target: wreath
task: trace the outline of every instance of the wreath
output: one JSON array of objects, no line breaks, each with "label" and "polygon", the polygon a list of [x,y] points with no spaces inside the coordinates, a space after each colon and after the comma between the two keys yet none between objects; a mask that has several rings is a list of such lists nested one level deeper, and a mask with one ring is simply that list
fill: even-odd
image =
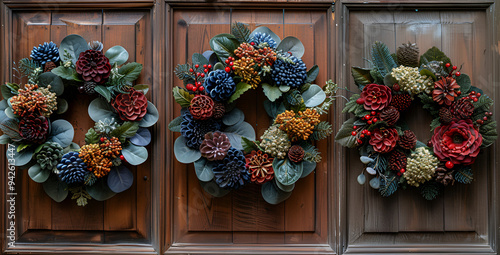
[{"label": "wreath", "polygon": [[[102,43],[95,41],[87,43],[85,39],[78,35],[68,35],[62,41],[59,48],[53,42],[41,44],[33,49],[29,58],[25,58],[14,64],[15,77],[21,82],[24,77],[28,77],[28,83],[23,87],[15,83],[7,83],[1,86],[1,92],[4,99],[0,103],[0,128],[4,134],[0,136],[0,143],[9,145],[6,157],[13,160],[13,165],[28,169],[28,174],[32,180],[43,185],[45,191],[55,202],[62,202],[71,191],[71,197],[80,206],[85,206],[91,198],[100,201],[106,200],[118,193],[128,189],[133,183],[133,174],[126,165],[138,165],[147,160],[148,153],[145,147],[151,142],[151,134],[147,128],[155,124],[159,116],[156,107],[144,97],[148,90],[148,85],[132,85],[142,71],[142,64],[134,62],[126,63],[129,56],[126,50],[121,46],[115,46],[104,52]],[[74,129],[71,123],[63,119],[63,114],[70,108],[68,101],[77,100],[79,92],[98,96],[89,105],[88,112],[95,125],[85,134],[85,143],[81,147],[72,141],[74,136]]]},{"label": "wreath", "polygon": [[[366,165],[363,171],[357,178],[359,183],[364,184],[366,180],[364,172],[374,176],[369,182],[371,187],[378,190],[382,196],[386,197],[396,192],[399,186],[405,188],[409,186],[418,187],[423,197],[428,200],[434,199],[443,188],[456,182],[465,184],[472,183],[473,171],[471,167],[481,150],[493,144],[497,137],[496,123],[489,110],[494,101],[480,89],[471,85],[471,79],[460,71],[442,51],[434,46],[419,58],[419,50],[416,44],[408,43],[399,47],[396,54],[391,55],[387,46],[380,42],[375,42],[371,47],[372,68],[351,67],[353,78],[362,93],[352,95],[342,112],[356,115],[345,122],[334,139],[343,146],[359,149],[361,162]],[[420,101],[420,105],[433,116],[430,127],[433,134],[431,140],[426,143],[418,141],[414,132],[408,128],[403,117],[411,115],[407,111],[414,101]]]},{"label": "wreath", "polygon": [[[211,51],[207,51],[202,54],[196,53],[192,55],[192,63],[176,65],[175,73],[179,79],[183,80],[184,87],[174,87],[173,92],[174,100],[182,106],[181,115],[169,124],[169,130],[182,133],[174,144],[174,154],[180,163],[194,163],[195,172],[202,186],[207,192],[216,197],[224,196],[234,189],[238,189],[249,183],[262,184],[261,192],[265,201],[271,204],[277,204],[285,200],[291,195],[295,182],[311,173],[321,159],[320,153],[312,143],[316,140],[325,139],[333,130],[328,122],[320,120],[320,116],[328,113],[338,86],[330,81],[322,88],[312,83],[318,74],[318,66],[313,66],[309,71],[301,58],[304,52],[304,46],[296,37],[287,37],[282,40],[268,28],[262,26],[250,31],[247,25],[238,22],[231,25],[231,34],[219,34],[210,39]],[[262,87],[267,98],[264,102],[264,107],[271,120],[271,125],[257,141],[252,125],[244,121],[244,113],[235,106],[236,101],[246,90]]]}]

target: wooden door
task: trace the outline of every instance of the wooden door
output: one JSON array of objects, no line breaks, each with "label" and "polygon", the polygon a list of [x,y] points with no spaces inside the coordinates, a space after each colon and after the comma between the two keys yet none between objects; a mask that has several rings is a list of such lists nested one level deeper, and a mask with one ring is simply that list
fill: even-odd
[{"label": "wooden door", "polygon": [[[386,252],[428,251],[433,252],[493,252],[495,239],[492,235],[495,205],[490,202],[499,195],[495,192],[493,158],[493,149],[483,150],[474,167],[475,181],[470,185],[457,185],[446,188],[443,194],[433,201],[428,201],[422,198],[416,189],[399,190],[396,194],[388,198],[383,197],[368,185],[360,186],[355,179],[363,167],[355,150],[343,150],[346,156],[344,162],[339,162],[342,179],[346,186],[344,204],[345,234],[343,252],[351,253],[379,251]],[[346,0],[342,9],[348,20],[344,25],[344,47],[345,53],[342,82],[353,91],[358,91],[350,75],[350,66],[368,67],[369,63],[371,44],[376,41],[383,41],[393,53],[403,43],[416,42],[422,53],[433,46],[437,46],[458,66],[462,66],[462,72],[469,74],[474,85],[484,90],[487,95],[494,96],[495,88],[492,75],[491,32],[491,23],[488,5],[466,10],[439,9],[431,4],[418,6],[414,8],[399,4],[380,6],[376,8],[356,8]],[[426,142],[431,136],[428,126],[432,118],[423,110],[415,108],[409,121],[410,128],[415,131],[419,140]],[[340,115],[337,124],[343,120]]]},{"label": "wooden door", "polygon": [[[300,251],[305,253],[322,252],[333,252],[328,237],[329,230],[328,206],[334,201],[328,199],[328,178],[331,174],[328,167],[331,162],[328,158],[329,152],[327,141],[316,144],[324,156],[315,173],[297,182],[291,197],[283,203],[276,205],[267,204],[262,198],[259,185],[248,185],[221,198],[214,198],[203,190],[198,181],[192,164],[186,166],[174,160],[171,166],[173,191],[172,226],[171,246],[168,251],[174,253],[186,253],[195,251],[216,252],[221,250],[234,252],[251,249],[257,253],[283,250],[291,253]],[[170,11],[170,35],[168,40],[173,54],[169,63],[168,71],[171,75],[175,66],[190,61],[192,53],[210,50],[209,39],[220,33],[230,33],[230,24],[235,21],[249,24],[251,30],[259,26],[267,26],[282,38],[289,36],[295,36],[303,42],[306,50],[303,59],[308,68],[316,64],[320,67],[320,74],[316,80],[316,84],[324,84],[329,77],[328,53],[330,40],[328,30],[331,19],[328,5],[315,9],[274,9],[234,8],[214,7],[202,8],[186,8],[174,5]],[[246,92],[238,101],[238,107],[245,113],[246,119],[255,129],[259,138],[269,126],[268,118],[260,113],[265,112],[262,103],[265,97],[261,89]],[[180,115],[180,107],[172,100],[169,105],[173,119]],[[167,85],[170,89],[175,86],[183,86],[181,81],[172,77]],[[177,134],[171,133],[172,146]],[[292,247],[301,248],[294,251]]]}]

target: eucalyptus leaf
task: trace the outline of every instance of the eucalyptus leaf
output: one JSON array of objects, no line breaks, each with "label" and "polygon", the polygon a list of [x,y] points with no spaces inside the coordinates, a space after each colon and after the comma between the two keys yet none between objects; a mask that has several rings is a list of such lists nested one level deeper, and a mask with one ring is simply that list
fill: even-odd
[{"label": "eucalyptus leaf", "polygon": [[91,197],[98,201],[104,201],[109,199],[115,195],[117,194],[111,190],[108,185],[104,178],[99,178],[93,185],[89,186],[86,187],[86,190]]},{"label": "eucalyptus leaf", "polygon": [[272,102],[266,99],[263,103],[264,104],[264,108],[266,112],[272,119],[276,118],[277,115],[285,111],[286,109],[283,103],[284,102]]},{"label": "eucalyptus leaf", "polygon": [[19,116],[15,114],[14,113],[11,107],[7,108],[4,111],[4,113],[8,118],[13,119],[17,119]]},{"label": "eucalyptus leaf", "polygon": [[284,85],[280,85],[279,88],[280,91],[284,93],[288,92],[290,90],[290,86]]},{"label": "eucalyptus leaf", "polygon": [[146,114],[140,122],[139,120],[139,127],[143,127],[145,128],[153,126],[158,120],[159,118],[159,113],[155,105],[149,101],[148,100],[147,112]]},{"label": "eucalyptus leaf", "polygon": [[366,177],[362,172],[357,178],[358,183],[361,185],[365,184],[366,180]]},{"label": "eucalyptus leaf", "polygon": [[295,183],[294,183],[290,185],[284,185],[280,183],[281,182],[275,180],[276,187],[277,187],[281,190],[285,192],[292,192],[295,186]]},{"label": "eucalyptus leaf", "polygon": [[110,172],[109,172],[107,180],[107,184],[110,190],[116,193],[119,193],[124,191],[128,189],[132,186],[134,180],[134,176],[132,172],[127,168],[123,165],[121,165],[117,167],[112,167]]},{"label": "eucalyptus leaf", "polygon": [[3,84],[2,86],[1,84],[0,90],[3,98],[6,99],[7,99],[15,95],[12,91],[7,85]]},{"label": "eucalyptus leaf", "polygon": [[61,202],[67,197],[68,193],[68,187],[66,183],[58,179],[56,175],[55,174],[51,174],[49,178],[43,183],[43,188],[47,195],[57,202]]},{"label": "eucalyptus leaf", "polygon": [[309,161],[306,160],[302,161],[303,169],[303,170],[302,174],[300,178],[303,178],[307,176],[314,171],[317,165],[317,163],[313,161]]},{"label": "eucalyptus leaf", "polygon": [[51,171],[50,169],[42,169],[42,168],[39,164],[35,164],[29,168],[28,173],[28,174],[32,180],[38,183],[42,183],[46,181],[49,178]]},{"label": "eucalyptus leaf", "polygon": [[192,63],[195,64],[199,64],[199,66],[207,65],[210,64],[207,58],[202,54],[198,53],[194,53],[192,56]]},{"label": "eucalyptus leaf", "polygon": [[207,182],[211,181],[214,177],[213,168],[216,164],[212,161],[209,161],[205,158],[203,157],[194,162],[194,166],[195,170],[197,176],[200,181]]},{"label": "eucalyptus leaf", "polygon": [[234,108],[234,109],[227,113],[223,116],[222,121],[226,126],[230,126],[239,124],[244,121],[244,117],[245,117],[243,112],[237,108]]},{"label": "eucalyptus leaf", "polygon": [[5,118],[0,124],[0,129],[3,133],[4,134],[9,136],[12,140],[17,141],[21,141],[22,137],[20,136],[19,127],[19,122],[17,119]]},{"label": "eucalyptus leaf", "polygon": [[303,55],[305,51],[305,48],[301,41],[297,38],[292,36],[288,36],[281,41],[277,47],[277,51],[281,50],[284,52],[292,53],[290,54],[300,59]]},{"label": "eucalyptus leaf", "polygon": [[241,137],[245,137],[251,140],[255,140],[256,139],[256,135],[252,125],[246,122],[241,122],[241,123],[226,128],[223,133],[228,137],[232,147],[233,147],[239,150],[243,150],[243,147],[241,141]]},{"label": "eucalyptus leaf", "polygon": [[378,177],[374,177],[376,178],[372,178],[369,182],[371,188],[372,187],[374,189],[379,189],[380,185],[380,179]]},{"label": "eucalyptus leaf", "polygon": [[122,154],[127,162],[132,165],[139,165],[143,163],[147,160],[148,156],[148,152],[146,148],[141,146],[137,146],[133,144],[130,143],[123,147],[122,152]]},{"label": "eucalyptus leaf", "polygon": [[218,59],[216,54],[214,54],[216,53],[210,50],[204,51],[202,55],[207,59],[208,59],[210,65],[211,64],[213,66],[217,63]]},{"label": "eucalyptus leaf", "polygon": [[261,192],[263,198],[267,203],[275,205],[280,203],[284,201],[290,197],[292,193],[283,191],[276,186],[275,182],[267,182],[262,185]]},{"label": "eucalyptus leaf", "polygon": [[127,51],[124,47],[117,45],[109,49],[105,52],[105,56],[109,59],[109,61],[112,66],[116,63],[118,66],[123,64],[128,60],[129,56],[128,52]]},{"label": "eucalyptus leaf", "polygon": [[14,161],[13,165],[21,167],[27,165],[31,160],[34,153],[34,148],[28,148],[19,152],[18,153],[17,148],[20,144],[13,144],[16,148],[16,149],[12,150],[11,151],[10,146],[8,150],[6,150],[7,158],[9,159],[13,158],[15,160]]},{"label": "eucalyptus leaf", "polygon": [[80,148],[81,147],[77,144],[73,142],[71,144],[63,149],[63,153],[65,154],[72,151],[78,151]]},{"label": "eucalyptus leaf", "polygon": [[214,180],[212,180],[208,182],[204,182],[200,181],[200,184],[205,191],[214,197],[222,197],[231,192],[229,191],[231,190],[227,189],[220,188]]},{"label": "eucalyptus leaf", "polygon": [[151,135],[150,131],[146,128],[139,128],[134,136],[129,139],[132,144],[139,146],[148,146],[151,141]]},{"label": "eucalyptus leaf", "polygon": [[309,89],[305,91],[302,95],[305,105],[308,108],[317,106],[324,102],[325,98],[326,100],[326,95],[324,91],[318,85],[312,84],[309,88]]},{"label": "eucalyptus leaf", "polygon": [[[61,62],[65,62],[69,60],[71,60],[73,64],[75,64],[81,52],[83,52],[89,49],[86,40],[81,36],[76,34],[72,34],[67,36],[61,41],[59,48],[59,53],[61,61]],[[71,58],[66,58],[66,52],[70,54]]]},{"label": "eucalyptus leaf", "polygon": [[58,143],[62,148],[66,147],[70,145],[73,139],[74,135],[74,129],[72,125],[67,121],[62,119],[60,119],[53,122],[52,122],[50,135],[49,136],[49,141],[52,141]]},{"label": "eucalyptus leaf", "polygon": [[181,124],[183,119],[182,115],[178,117],[171,121],[168,125],[169,130],[173,132],[181,132]]},{"label": "eucalyptus leaf", "polygon": [[197,150],[191,148],[186,145],[186,139],[181,136],[176,139],[176,140],[174,144],[174,153],[177,160],[182,163],[187,164],[192,163],[196,161],[201,158],[201,151]]},{"label": "eucalyptus leaf", "polygon": [[228,104],[233,102],[237,99],[245,92],[251,88],[251,85],[248,84],[243,82],[239,82],[236,87],[236,89],[235,91],[228,100],[227,102]]},{"label": "eucalyptus leaf", "polygon": [[55,74],[51,72],[47,72],[40,74],[38,78],[38,85],[41,87],[48,87],[50,84],[50,91],[56,94],[56,96],[60,96],[62,95],[64,91],[64,87],[63,82],[61,78]]},{"label": "eucalyptus leaf", "polygon": [[61,114],[65,113],[68,109],[69,108],[68,103],[64,98],[57,97],[57,114]]},{"label": "eucalyptus leaf", "polygon": [[370,175],[376,175],[377,171],[375,169],[371,167],[367,167],[366,170]]},{"label": "eucalyptus leaf", "polygon": [[272,165],[275,173],[275,178],[280,182],[285,185],[290,185],[296,182],[302,175],[303,170],[303,166],[300,162],[299,164],[293,162],[287,158],[281,159],[274,158]]},{"label": "eucalyptus leaf", "polygon": [[307,83],[312,83],[317,77],[319,73],[319,67],[316,65],[312,66],[307,72],[307,77],[304,82]]},{"label": "eucalyptus leaf", "polygon": [[88,111],[90,118],[95,122],[99,122],[99,120],[111,119],[111,118],[118,119],[118,117],[116,113],[114,113],[112,106],[104,99],[99,97],[95,99],[89,104]]},{"label": "eucalyptus leaf", "polygon": [[75,79],[78,75],[75,69],[73,68],[68,68],[63,66],[59,66],[59,67],[54,68],[50,71],[54,74],[64,79],[69,80],[77,80]]},{"label": "eucalyptus leaf", "polygon": [[222,62],[218,62],[214,65],[213,69],[214,71],[217,70],[224,70],[225,68],[224,64],[220,63]]},{"label": "eucalyptus leaf", "polygon": [[264,26],[259,26],[261,27],[257,27],[250,35],[250,38],[254,37],[255,34],[261,32],[259,33],[264,33],[270,36],[277,44],[278,46],[281,42],[281,40],[279,36],[275,34],[272,30]]},{"label": "eucalyptus leaf", "polygon": [[361,155],[360,160],[363,164],[367,164],[372,162],[375,160],[367,156],[362,156]]},{"label": "eucalyptus leaf", "polygon": [[110,90],[108,90],[106,86],[100,85],[96,85],[94,89],[97,93],[104,97],[108,103],[111,101],[111,97],[112,97]]},{"label": "eucalyptus leaf", "polygon": [[273,86],[266,83],[263,83],[262,86],[264,93],[269,100],[269,101],[273,102],[277,99],[281,97],[282,93],[282,92],[278,86]]},{"label": "eucalyptus leaf", "polygon": [[8,135],[4,134],[0,136],[0,144],[7,144],[12,142],[12,140]]}]

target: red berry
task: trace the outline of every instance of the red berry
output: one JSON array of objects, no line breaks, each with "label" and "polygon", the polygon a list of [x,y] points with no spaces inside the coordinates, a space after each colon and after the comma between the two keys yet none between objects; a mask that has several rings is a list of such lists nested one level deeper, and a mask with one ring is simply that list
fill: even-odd
[{"label": "red berry", "polygon": [[197,71],[196,76],[200,76],[201,74],[202,73],[198,72]]},{"label": "red berry", "polygon": [[83,86],[79,86],[78,89],[79,93],[85,93],[85,87]]},{"label": "red berry", "polygon": [[362,117],[361,120],[365,120],[365,117]]},{"label": "red berry", "polygon": [[230,62],[229,65],[232,66],[235,64],[232,62]]},{"label": "red berry", "polygon": [[366,115],[364,116],[366,120],[367,118],[367,120],[371,118],[371,116],[369,115]]},{"label": "red berry", "polygon": [[477,93],[475,91],[471,91],[470,94],[473,95]]},{"label": "red berry", "polygon": [[203,85],[202,87],[201,85],[198,89],[200,90],[198,91],[203,91],[204,89]]},{"label": "red berry", "polygon": [[455,75],[456,76],[458,77],[462,74],[460,72],[456,72]]},{"label": "red berry", "polygon": [[203,68],[207,69],[205,68],[208,68],[208,66],[209,65],[205,64],[204,63]]},{"label": "red berry", "polygon": [[364,104],[364,99],[362,98],[358,98],[356,101],[357,104]]},{"label": "red berry", "polygon": [[462,92],[461,91],[457,91],[457,94],[460,95],[461,95]]},{"label": "red berry", "polygon": [[445,164],[446,168],[451,169],[455,166],[454,165],[451,161],[447,161]]},{"label": "red berry", "polygon": [[367,136],[371,136],[371,132],[369,131],[367,131],[366,134]]},{"label": "red berry", "polygon": [[403,167],[401,170],[400,168],[400,172],[402,175],[405,171],[405,169]]},{"label": "red berry", "polygon": [[457,66],[453,66],[452,69],[455,70],[457,69]]},{"label": "red berry", "polygon": [[393,86],[393,90],[397,92],[398,91],[400,90],[400,86],[398,84],[394,84]]},{"label": "red berry", "polygon": [[357,135],[357,132],[356,131],[352,131],[351,134],[353,136]]},{"label": "red berry", "polygon": [[398,174],[396,175],[401,176],[401,173],[399,172],[396,173]]},{"label": "red berry", "polygon": [[102,136],[100,139],[101,142],[104,142],[105,140],[104,136],[103,138]]},{"label": "red berry", "polygon": [[228,74],[231,70],[231,68],[229,67],[225,67],[225,70]]},{"label": "red berry", "polygon": [[189,72],[194,72],[194,70],[195,69],[191,68],[190,67]]},{"label": "red berry", "polygon": [[358,144],[362,144],[363,143],[362,140],[358,139],[357,142]]},{"label": "red berry", "polygon": [[427,143],[428,148],[429,147],[432,147],[433,145],[431,140],[430,139]]},{"label": "red berry", "polygon": [[212,65],[210,63],[208,66],[208,69],[211,69],[212,67]]},{"label": "red berry", "polygon": [[481,96],[481,93],[477,93],[476,96],[479,97]]},{"label": "red berry", "polygon": [[196,63],[195,68],[198,68],[200,66],[197,64]]},{"label": "red berry", "polygon": [[228,60],[227,58],[225,61],[226,64],[229,64],[230,62],[229,58]]},{"label": "red berry", "polygon": [[450,63],[446,63],[445,65],[448,69],[451,65]]},{"label": "red berry", "polygon": [[122,155],[120,155],[120,158],[123,162],[125,159],[126,158]]},{"label": "red berry", "polygon": [[353,129],[357,129],[357,126],[353,126]]},{"label": "red berry", "polygon": [[206,76],[204,75],[206,74],[202,73],[200,75],[202,78]]},{"label": "red berry", "polygon": [[480,119],[479,119],[475,121],[477,122],[477,123],[481,125],[485,122],[484,121]]},{"label": "red berry", "polygon": [[204,69],[204,73],[207,73],[208,71],[208,69]]},{"label": "red berry", "polygon": [[373,123],[371,122],[373,121],[369,120],[366,122],[370,125]]},{"label": "red berry", "polygon": [[488,119],[485,115],[483,118],[484,121],[487,121]]},{"label": "red berry", "polygon": [[475,96],[473,99],[474,102],[477,102],[478,100],[477,96],[476,98]]},{"label": "red berry", "polygon": [[377,118],[373,118],[372,121],[374,123],[375,123],[379,120]]},{"label": "red berry", "polygon": [[234,65],[232,68],[233,72],[235,69]]},{"label": "red berry", "polygon": [[256,44],[253,42],[249,43],[253,46]]},{"label": "red berry", "polygon": [[193,86],[192,89],[192,91],[196,91],[197,89],[197,87]]},{"label": "red berry", "polygon": [[376,112],[375,111],[371,111],[371,115],[376,115]]},{"label": "red berry", "polygon": [[362,134],[361,133],[360,138],[364,138],[365,136],[366,135]]},{"label": "red berry", "polygon": [[362,132],[362,134],[366,134],[368,131],[369,130],[364,129]]},{"label": "red berry", "polygon": [[192,90],[193,86],[193,84],[187,84],[186,87],[188,90]]}]

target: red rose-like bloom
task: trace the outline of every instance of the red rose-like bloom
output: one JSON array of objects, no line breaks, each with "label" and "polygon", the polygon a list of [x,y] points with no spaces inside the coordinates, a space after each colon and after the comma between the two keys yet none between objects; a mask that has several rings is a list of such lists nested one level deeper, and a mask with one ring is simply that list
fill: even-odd
[{"label": "red rose-like bloom", "polygon": [[434,130],[434,134],[432,138],[432,143],[434,146],[434,153],[441,161],[449,160],[454,164],[459,164],[468,165],[473,164],[480,150],[480,147],[482,143],[482,137],[478,130],[475,128],[471,119],[467,119],[465,120],[452,121],[447,125],[441,125]]},{"label": "red rose-like bloom", "polygon": [[364,100],[364,108],[367,110],[381,110],[388,106],[391,101],[392,97],[390,88],[388,86],[375,84],[369,84],[364,87],[360,97]]},{"label": "red rose-like bloom", "polygon": [[370,139],[369,144],[373,146],[373,148],[376,152],[383,153],[387,153],[393,150],[397,143],[398,139],[399,139],[397,130],[393,128],[385,128],[383,129],[376,129],[372,131],[372,134]]},{"label": "red rose-like bloom", "polygon": [[104,83],[110,75],[111,66],[109,60],[101,51],[91,50],[86,50],[85,52],[81,52],[78,59],[76,63],[76,72],[81,75],[84,81],[93,81],[100,84]]},{"label": "red rose-like bloom", "polygon": [[37,116],[30,114],[22,119],[19,124],[19,132],[21,137],[25,140],[32,143],[39,144],[43,143],[47,138],[48,134],[49,126],[48,120],[43,116]]},{"label": "red rose-like bloom", "polygon": [[119,115],[122,120],[127,121],[139,121],[146,115],[147,111],[148,102],[144,94],[140,92],[135,90],[131,90],[129,94],[120,94],[112,101],[112,105]]}]

